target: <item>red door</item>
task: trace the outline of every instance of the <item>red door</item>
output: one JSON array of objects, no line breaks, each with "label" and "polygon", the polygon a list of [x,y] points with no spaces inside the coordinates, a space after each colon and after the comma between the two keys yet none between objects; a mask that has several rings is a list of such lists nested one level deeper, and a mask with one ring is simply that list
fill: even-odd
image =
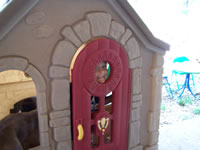
[{"label": "red door", "polygon": [[[131,72],[128,66],[128,58],[124,50],[120,45],[120,44],[110,39],[102,38],[103,39],[98,39],[91,42],[86,45],[77,56],[72,68],[71,67],[72,77],[72,108],[73,130],[73,150],[128,150],[128,127],[129,117],[130,95],[130,90]],[[95,76],[98,64],[102,64],[100,63],[105,62],[109,68],[110,72],[104,83],[97,82],[96,76]],[[107,96],[107,95],[112,92],[111,96]]]}]

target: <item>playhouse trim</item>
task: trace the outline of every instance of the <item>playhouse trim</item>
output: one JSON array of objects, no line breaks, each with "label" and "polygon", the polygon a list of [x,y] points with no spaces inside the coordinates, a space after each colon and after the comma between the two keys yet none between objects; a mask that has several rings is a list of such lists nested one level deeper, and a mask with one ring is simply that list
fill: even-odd
[{"label": "playhouse trim", "polygon": [[40,0],[13,0],[0,14],[0,40],[2,40],[5,35],[23,18],[39,1]]}]

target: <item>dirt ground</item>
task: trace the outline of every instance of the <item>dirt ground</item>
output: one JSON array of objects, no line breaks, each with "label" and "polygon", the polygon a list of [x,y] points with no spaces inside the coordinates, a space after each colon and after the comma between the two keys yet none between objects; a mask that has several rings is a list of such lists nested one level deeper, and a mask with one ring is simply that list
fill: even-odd
[{"label": "dirt ground", "polygon": [[200,116],[190,120],[186,120],[179,122],[160,128],[160,134],[158,148],[160,150],[200,150],[200,141],[199,143],[200,135],[200,128],[199,130],[200,124]]},{"label": "dirt ground", "polygon": [[[160,121],[160,127],[162,127],[173,124],[173,123],[180,122],[185,120],[189,120],[197,117],[200,116],[200,100],[195,99],[188,90],[187,87],[185,90],[182,96],[178,99],[176,98],[180,95],[181,91],[181,90],[175,93],[173,93],[174,97],[173,100],[169,95],[164,86],[163,85],[162,94],[161,110]],[[200,74],[198,78],[198,76],[194,76],[195,85],[193,85],[192,79],[190,82],[191,88],[194,94],[196,94],[196,96],[200,98],[200,94],[199,96],[200,90]],[[177,89],[177,87],[175,83],[171,85],[172,89]],[[183,84],[185,76],[182,77],[182,82],[179,83],[182,84]]]},{"label": "dirt ground", "polygon": [[[179,100],[177,97],[181,94],[181,90],[176,93],[174,93],[174,99],[171,98],[167,92],[164,86],[163,85],[162,95],[163,93],[161,105],[160,125],[159,134],[160,132],[159,138],[158,149],[161,150],[200,150],[200,142],[199,144],[200,136],[200,100],[195,99],[188,90],[189,89],[185,89],[184,93]],[[191,85],[191,88],[195,95],[200,98],[199,91],[200,93],[200,79],[198,76],[194,77],[195,85],[193,87],[192,80],[190,81]],[[172,87],[173,89],[177,88],[175,83]],[[183,78],[183,83],[184,81],[184,76]]]}]

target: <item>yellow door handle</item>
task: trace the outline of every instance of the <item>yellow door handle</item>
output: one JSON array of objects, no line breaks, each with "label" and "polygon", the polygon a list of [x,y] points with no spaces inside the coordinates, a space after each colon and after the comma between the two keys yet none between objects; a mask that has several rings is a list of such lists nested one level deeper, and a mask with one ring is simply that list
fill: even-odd
[{"label": "yellow door handle", "polygon": [[84,132],[83,128],[81,124],[80,123],[77,127],[78,133],[78,140],[81,141],[82,140],[84,136]]}]

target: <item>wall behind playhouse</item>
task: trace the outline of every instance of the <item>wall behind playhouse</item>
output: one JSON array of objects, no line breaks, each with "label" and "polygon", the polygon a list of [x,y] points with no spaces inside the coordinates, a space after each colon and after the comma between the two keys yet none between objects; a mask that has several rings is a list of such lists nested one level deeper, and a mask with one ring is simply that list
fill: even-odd
[{"label": "wall behind playhouse", "polygon": [[24,74],[24,72],[15,70],[7,70],[9,71],[0,72],[0,120],[9,114],[10,114],[10,109],[12,109],[15,103],[23,99],[28,97],[35,96],[36,94],[36,88],[34,83],[30,77],[26,77]]}]

